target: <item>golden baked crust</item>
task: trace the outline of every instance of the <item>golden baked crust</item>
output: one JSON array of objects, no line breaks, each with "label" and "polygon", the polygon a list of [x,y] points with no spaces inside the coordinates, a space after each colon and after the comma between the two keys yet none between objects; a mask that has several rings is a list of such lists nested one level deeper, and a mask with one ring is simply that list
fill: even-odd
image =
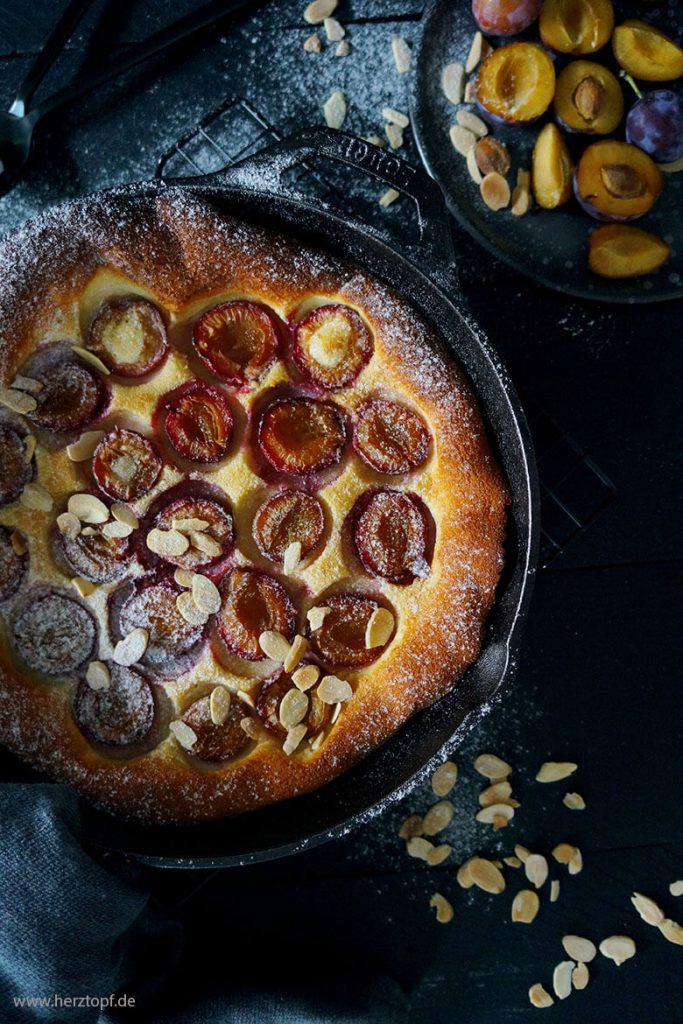
[{"label": "golden baked crust", "polygon": [[[115,194],[85,206],[72,204],[4,242],[0,296],[0,382],[8,387],[36,345],[61,338],[83,345],[85,332],[102,300],[135,293],[152,300],[169,318],[171,340],[182,337],[199,313],[225,299],[246,298],[267,304],[286,320],[303,303],[340,302],[360,312],[374,335],[374,355],[353,386],[331,396],[351,413],[370,395],[398,397],[419,411],[431,430],[433,445],[430,459],[402,482],[375,472],[350,450],[340,474],[320,492],[332,521],[323,553],[294,574],[300,630],[318,595],[347,589],[380,593],[396,613],[397,631],[386,650],[371,666],[334,673],[350,681],[355,691],[315,752],[306,741],[290,757],[282,751],[282,739],[263,731],[237,758],[221,763],[201,763],[184,749],[167,726],[216,683],[257,692],[260,683],[249,679],[255,663],[245,663],[243,678],[216,662],[209,646],[185,676],[159,686],[155,746],[134,756],[93,746],[79,729],[73,713],[74,680],[46,681],[33,678],[17,660],[8,623],[27,588],[37,581],[70,589],[69,578],[52,559],[48,526],[73,492],[84,490],[82,470],[69,461],[63,446],[50,452],[37,430],[36,480],[52,494],[54,511],[33,511],[17,500],[0,508],[0,523],[28,537],[30,569],[18,593],[0,605],[3,632],[0,662],[0,741],[36,767],[73,784],[95,804],[122,815],[147,821],[197,821],[238,813],[320,787],[389,737],[409,716],[449,691],[477,656],[502,565],[507,488],[493,455],[471,390],[428,327],[405,300],[369,275],[311,248],[226,217],[178,189],[161,189],[158,194]],[[342,524],[359,494],[378,485],[418,492],[436,521],[436,535],[430,573],[405,587],[366,576],[342,539]],[[268,491],[240,444],[209,476],[228,493],[236,523],[236,561],[250,563],[284,579],[254,547],[244,507],[248,494]],[[134,386],[113,383],[113,406],[104,422],[114,424],[124,408],[148,422],[159,397],[193,375],[182,347],[175,347],[159,371]],[[101,658],[111,657],[105,598],[115,585],[103,584],[84,602],[98,615]],[[276,362],[255,389],[235,391],[232,397],[248,410],[256,394],[289,378],[283,361]],[[167,464],[157,485],[136,507],[141,514],[154,496],[181,477]]]}]

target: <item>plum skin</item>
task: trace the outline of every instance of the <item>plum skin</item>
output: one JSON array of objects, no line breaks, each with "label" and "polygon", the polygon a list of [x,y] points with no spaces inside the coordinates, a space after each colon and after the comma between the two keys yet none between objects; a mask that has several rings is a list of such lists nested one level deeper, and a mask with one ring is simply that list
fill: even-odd
[{"label": "plum skin", "polygon": [[653,90],[640,98],[629,111],[626,121],[626,140],[647,153],[658,163],[671,163],[683,156],[683,99],[672,90]]},{"label": "plum skin", "polygon": [[510,36],[518,34],[530,26],[539,16],[542,5],[542,0],[472,0],[472,12],[476,22],[482,31],[498,36]]}]

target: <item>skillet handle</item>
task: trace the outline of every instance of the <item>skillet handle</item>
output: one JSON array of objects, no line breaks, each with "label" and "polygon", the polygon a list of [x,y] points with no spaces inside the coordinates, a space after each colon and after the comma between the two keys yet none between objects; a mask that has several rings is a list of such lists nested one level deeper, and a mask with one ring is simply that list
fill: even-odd
[{"label": "skillet handle", "polygon": [[[283,181],[286,172],[313,158],[322,157],[356,168],[396,189],[413,200],[417,211],[418,237],[417,243],[402,243],[403,254],[424,273],[447,291],[457,290],[457,274],[449,218],[441,189],[426,172],[350,133],[319,126],[303,129],[232,166],[200,179],[192,179],[193,183],[235,185],[252,192],[263,192],[289,195],[299,200],[312,201]],[[390,238],[382,232],[372,231],[390,244]],[[368,225],[359,223],[363,230],[369,231]]]}]

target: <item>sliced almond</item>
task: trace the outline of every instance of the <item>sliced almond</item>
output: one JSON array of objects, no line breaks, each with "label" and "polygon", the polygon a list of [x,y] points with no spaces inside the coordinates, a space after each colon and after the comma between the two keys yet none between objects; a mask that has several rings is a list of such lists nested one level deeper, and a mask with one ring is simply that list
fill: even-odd
[{"label": "sliced almond", "polygon": [[576,853],[577,848],[567,843],[560,843],[553,849],[552,854],[553,858],[559,863],[568,865]]},{"label": "sliced almond", "polygon": [[568,777],[575,772],[578,766],[576,763],[568,762],[545,762],[539,770],[536,776],[536,781],[543,783],[549,783],[562,780]]},{"label": "sliced almond", "polygon": [[390,188],[381,195],[379,201],[379,205],[382,207],[388,207],[400,197],[400,193],[397,189]]},{"label": "sliced almond", "polygon": [[478,138],[488,135],[488,127],[484,121],[475,114],[467,110],[462,109],[457,112],[456,117],[457,123],[471,132]]},{"label": "sliced almond", "polygon": [[379,148],[386,148],[386,140],[378,135],[374,134],[365,137],[366,142]]},{"label": "sliced almond", "polygon": [[480,186],[480,193],[486,205],[493,211],[498,211],[505,208],[509,205],[511,196],[509,185],[502,175],[494,171],[486,175],[483,179]]},{"label": "sliced almond", "polygon": [[310,740],[310,746],[311,750],[315,752],[321,747],[323,742],[325,738],[325,732],[321,730],[315,737]]},{"label": "sliced almond", "polygon": [[518,857],[514,856],[503,857],[504,864],[514,869],[518,869],[522,866],[522,862]]},{"label": "sliced almond", "polygon": [[679,945],[683,945],[683,926],[669,918],[665,918],[658,926],[660,933],[670,942]]},{"label": "sliced almond", "polygon": [[174,529],[166,530],[154,528],[146,535],[146,546],[153,552],[163,557],[176,557],[184,554],[188,549],[190,545],[187,536],[179,531]]},{"label": "sliced almond", "polygon": [[304,20],[310,24],[319,24],[324,22],[324,20],[332,15],[338,6],[338,0],[313,0],[307,7],[304,12]]},{"label": "sliced almond", "polygon": [[480,792],[478,800],[480,806],[485,807],[495,804],[504,803],[510,799],[512,791],[510,783],[506,780],[505,781],[493,784]]},{"label": "sliced almond", "polygon": [[96,691],[108,689],[111,685],[111,676],[107,665],[101,661],[93,661],[89,663],[86,672],[86,680],[90,688]]},{"label": "sliced almond", "polygon": [[474,767],[477,772],[487,778],[495,782],[503,780],[512,772],[511,766],[495,755],[489,753],[485,753],[478,756],[474,762]]},{"label": "sliced almond", "polygon": [[64,536],[70,539],[75,539],[81,531],[81,522],[72,512],[64,512],[57,517],[56,522],[59,532]]},{"label": "sliced almond", "polygon": [[238,689],[234,692],[238,699],[252,709],[255,709],[256,705],[254,699],[248,691],[243,689]]},{"label": "sliced almond", "polygon": [[82,522],[93,524],[102,524],[108,521],[110,517],[108,508],[100,499],[93,495],[88,493],[79,493],[71,495],[68,500],[67,509]]},{"label": "sliced almond", "polygon": [[24,456],[27,463],[31,462],[34,456],[37,446],[37,441],[34,435],[28,434],[24,439],[24,443],[25,447]]},{"label": "sliced almond", "polygon": [[345,680],[333,675],[325,675],[319,685],[316,692],[321,701],[326,704],[341,703],[349,700],[353,695],[353,691],[349,683]]},{"label": "sliced almond", "polygon": [[614,935],[603,940],[600,944],[599,949],[602,955],[611,960],[618,966],[634,956],[636,952],[635,942],[630,937],[622,935]]},{"label": "sliced almond", "polygon": [[183,588],[188,589],[192,587],[194,577],[195,573],[191,570],[180,567],[176,567],[173,578],[177,585]]},{"label": "sliced almond", "polygon": [[575,990],[582,990],[586,988],[590,976],[588,968],[585,963],[578,963],[572,972],[572,984]]},{"label": "sliced almond", "polygon": [[387,609],[382,607],[377,607],[373,612],[367,624],[365,634],[365,644],[366,648],[371,649],[384,646],[389,640],[394,630],[395,620],[392,612]]},{"label": "sliced almond", "polygon": [[631,901],[636,910],[642,919],[650,925],[657,927],[661,924],[665,916],[663,912],[656,902],[650,898],[637,892],[634,892]]},{"label": "sliced almond", "polygon": [[194,626],[203,626],[208,620],[208,614],[197,606],[192,593],[186,590],[178,595],[176,599],[176,606],[180,614],[187,623]]},{"label": "sliced almond", "polygon": [[567,792],[563,798],[563,804],[568,808],[574,810],[581,810],[585,809],[586,805],[585,801],[580,794],[573,792]]},{"label": "sliced almond", "polygon": [[577,935],[565,935],[562,939],[562,944],[565,951],[571,959],[580,963],[589,963],[597,956],[597,949],[594,943],[588,939]]},{"label": "sliced almond", "polygon": [[419,836],[413,836],[407,842],[406,849],[409,856],[426,861],[431,851],[435,849],[434,844]]},{"label": "sliced almond", "polygon": [[301,560],[301,555],[302,547],[300,541],[294,541],[288,545],[284,553],[283,568],[285,575],[289,575],[294,572]]},{"label": "sliced almond", "polygon": [[320,675],[320,671],[316,665],[306,665],[295,670],[292,675],[292,681],[298,689],[305,692],[315,685],[318,680]]},{"label": "sliced almond", "polygon": [[454,815],[454,808],[452,803],[447,800],[443,800],[436,803],[428,810],[423,819],[423,834],[427,836],[434,836],[448,826],[451,822]]},{"label": "sliced almond", "polygon": [[303,45],[304,51],[312,53],[320,53],[322,49],[322,42],[319,36],[314,33],[306,38]]},{"label": "sliced almond", "polygon": [[218,557],[222,552],[222,547],[214,538],[207,533],[200,531],[193,531],[190,535],[190,543],[192,547],[208,555],[212,558]]},{"label": "sliced almond", "polygon": [[185,534],[190,534],[196,532],[203,532],[211,525],[209,521],[198,517],[181,517],[179,518],[173,518],[171,525],[173,529]]},{"label": "sliced almond", "polygon": [[560,882],[556,879],[552,879],[550,887],[550,902],[555,902],[558,900],[560,891]]},{"label": "sliced almond", "polygon": [[474,149],[477,139],[474,133],[468,129],[457,124],[450,127],[449,134],[451,143],[458,153],[466,157],[470,151]]},{"label": "sliced almond", "polygon": [[336,19],[332,17],[326,17],[323,22],[324,29],[328,40],[332,42],[338,42],[342,40],[345,35],[345,30],[341,23]]},{"label": "sliced almond", "polygon": [[26,541],[22,534],[15,530],[10,535],[10,543],[15,554],[22,558],[28,551],[28,546]]},{"label": "sliced almond", "polygon": [[530,882],[538,889],[542,887],[546,880],[548,875],[548,863],[545,857],[539,854],[530,854],[524,865],[525,873]]},{"label": "sliced almond", "polygon": [[308,641],[302,635],[296,635],[284,660],[283,665],[284,671],[290,675],[295,670],[308,648]]},{"label": "sliced almond", "polygon": [[581,851],[577,848],[575,848],[574,852],[568,864],[568,873],[571,875],[575,875],[581,872],[583,867],[583,863]]},{"label": "sliced almond", "polygon": [[93,456],[94,452],[104,435],[104,431],[99,430],[84,432],[74,443],[68,445],[66,449],[67,455],[70,461],[77,463],[89,460]]},{"label": "sliced almond", "polygon": [[572,988],[572,974],[575,966],[573,961],[563,961],[556,966],[553,972],[553,988],[556,995],[560,1000],[566,999],[571,994]]},{"label": "sliced almond", "polygon": [[440,797],[446,796],[453,788],[457,782],[458,772],[457,765],[451,761],[447,761],[438,767],[432,776],[431,783],[432,789],[435,794]]},{"label": "sliced almond", "polygon": [[25,485],[19,497],[20,504],[29,509],[41,512],[50,512],[53,506],[53,501],[52,497],[49,493],[42,485],[30,482]]},{"label": "sliced almond", "polygon": [[283,751],[287,756],[291,756],[299,747],[307,732],[307,728],[305,724],[297,724],[287,732],[287,736],[283,744]]},{"label": "sliced almond", "polygon": [[240,727],[250,739],[255,740],[260,739],[261,733],[260,727],[254,718],[250,717],[245,717],[240,720]]},{"label": "sliced almond", "polygon": [[118,522],[130,527],[131,531],[136,530],[139,526],[139,522],[137,517],[131,509],[126,505],[120,502],[116,502],[112,504],[110,511],[114,519]]},{"label": "sliced almond", "polygon": [[331,611],[331,608],[326,606],[315,606],[308,611],[307,618],[311,630],[316,631],[321,628],[325,618]]},{"label": "sliced almond", "polygon": [[35,411],[37,407],[37,402],[31,395],[18,389],[4,387],[0,387],[0,404],[6,407],[20,415],[27,415]]},{"label": "sliced almond", "polygon": [[669,886],[669,891],[672,896],[678,897],[683,895],[683,880],[678,880],[673,882]]},{"label": "sliced almond", "polygon": [[407,128],[410,123],[409,117],[403,113],[393,108],[385,107],[382,111],[382,115],[386,122],[394,124],[402,128]]},{"label": "sliced almond", "polygon": [[207,615],[215,614],[220,610],[221,604],[221,596],[219,591],[215,584],[206,576],[197,572],[194,576],[192,582],[192,597],[198,609]]},{"label": "sliced almond", "polygon": [[514,896],[511,912],[512,921],[516,923],[532,923],[538,913],[540,906],[540,901],[537,893],[532,890],[527,889],[523,889]]},{"label": "sliced almond", "polygon": [[469,870],[469,875],[475,885],[484,891],[494,894],[502,893],[505,889],[505,880],[500,870],[490,861],[480,857],[475,857],[470,861]]},{"label": "sliced almond", "polygon": [[111,372],[104,362],[94,353],[87,349],[81,346],[73,345],[72,350],[82,359],[104,376],[109,376]]},{"label": "sliced almond", "polygon": [[93,594],[97,588],[93,582],[79,577],[71,578],[71,583],[82,598],[86,598]]},{"label": "sliced almond", "polygon": [[427,856],[427,863],[431,866],[437,866],[445,861],[450,855],[452,851],[452,847],[448,844],[440,844],[433,849]]},{"label": "sliced almond", "polygon": [[281,725],[288,731],[303,721],[307,714],[309,709],[309,700],[306,694],[294,687],[287,691],[280,702],[279,713],[279,720]]},{"label": "sliced almond", "polygon": [[340,91],[334,91],[325,103],[323,107],[324,116],[328,127],[340,130],[346,117],[347,109],[346,100],[344,94]]},{"label": "sliced almond", "polygon": [[114,648],[113,659],[117,664],[128,667],[139,662],[145,653],[149,642],[149,634],[147,630],[141,627],[137,627],[131,631],[128,635],[119,641]]},{"label": "sliced almond", "polygon": [[349,42],[345,39],[342,39],[338,44],[335,50],[335,57],[344,57],[348,56],[351,50]]},{"label": "sliced almond", "polygon": [[496,818],[502,818],[506,823],[510,821],[514,815],[514,808],[507,804],[496,803],[488,805],[482,808],[475,816],[476,820],[481,823],[488,824],[494,824]]},{"label": "sliced almond", "polygon": [[104,524],[102,528],[102,535],[110,539],[117,538],[124,538],[129,536],[133,532],[130,526],[121,522],[115,521],[111,521]]},{"label": "sliced almond", "polygon": [[334,704],[332,714],[330,720],[330,724],[334,725],[341,713],[342,707],[343,706],[341,702]]},{"label": "sliced almond", "polygon": [[525,863],[531,853],[527,848],[517,843],[514,848],[515,855],[519,858],[522,863]]},{"label": "sliced almond", "polygon": [[180,745],[186,750],[191,751],[197,740],[197,735],[191,727],[181,720],[177,720],[170,723],[169,730],[173,734]]},{"label": "sliced almond", "polygon": [[259,645],[264,654],[272,660],[283,663],[290,651],[290,645],[287,639],[280,633],[269,630],[261,633],[259,637]]},{"label": "sliced almond", "polygon": [[470,80],[465,83],[463,98],[465,103],[474,104],[477,98],[476,93],[476,83],[474,80]]},{"label": "sliced almond", "polygon": [[532,1005],[538,1008],[547,1008],[554,1005],[554,1000],[552,997],[544,988],[541,983],[535,983],[529,990],[529,999]]},{"label": "sliced almond", "polygon": [[407,840],[416,836],[421,836],[423,819],[421,815],[413,814],[406,819],[402,824],[398,833],[399,837]]},{"label": "sliced almond", "polygon": [[473,858],[470,858],[459,867],[456,877],[457,882],[462,888],[469,889],[474,885],[474,881],[471,876],[470,869]]},{"label": "sliced almond", "polygon": [[390,146],[394,150],[402,147],[404,142],[403,129],[392,123],[385,124],[385,133]]},{"label": "sliced almond", "polygon": [[477,164],[475,150],[474,148],[467,151],[466,160],[467,168],[472,179],[477,185],[480,185],[483,179],[482,175]]},{"label": "sliced almond", "polygon": [[231,692],[224,686],[216,686],[211,693],[209,702],[211,719],[214,724],[220,726],[224,724],[228,716],[231,705]]},{"label": "sliced almond", "polygon": [[511,201],[511,212],[513,216],[518,217],[525,216],[531,208],[532,203],[531,196],[531,189],[528,181],[518,181],[512,192]]},{"label": "sliced almond", "polygon": [[17,375],[12,382],[11,387],[13,389],[17,389],[33,395],[39,394],[43,391],[44,387],[43,383],[32,378],[21,375]]},{"label": "sliced almond", "polygon": [[450,103],[457,105],[462,102],[465,77],[465,68],[460,62],[453,62],[446,65],[442,71],[441,82],[442,90],[445,96]]},{"label": "sliced almond", "polygon": [[400,74],[405,74],[410,70],[411,60],[411,50],[407,42],[402,36],[394,35],[391,41],[392,51],[397,72]]},{"label": "sliced almond", "polygon": [[454,913],[453,908],[449,901],[441,894],[437,892],[432,895],[430,899],[430,907],[436,909],[436,920],[440,923],[448,923],[453,919]]},{"label": "sliced almond", "polygon": [[473,37],[465,67],[466,74],[471,74],[477,67],[491,52],[492,48],[481,32],[477,31]]}]

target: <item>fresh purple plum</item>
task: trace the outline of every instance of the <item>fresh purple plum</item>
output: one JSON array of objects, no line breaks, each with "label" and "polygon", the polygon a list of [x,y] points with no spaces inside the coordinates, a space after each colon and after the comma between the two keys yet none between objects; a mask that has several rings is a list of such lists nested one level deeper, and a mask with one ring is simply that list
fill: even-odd
[{"label": "fresh purple plum", "polygon": [[626,121],[626,137],[628,142],[637,146],[649,154],[657,163],[668,163],[676,161],[683,156],[683,98],[672,91],[663,89],[649,92],[640,97],[629,112]]}]

